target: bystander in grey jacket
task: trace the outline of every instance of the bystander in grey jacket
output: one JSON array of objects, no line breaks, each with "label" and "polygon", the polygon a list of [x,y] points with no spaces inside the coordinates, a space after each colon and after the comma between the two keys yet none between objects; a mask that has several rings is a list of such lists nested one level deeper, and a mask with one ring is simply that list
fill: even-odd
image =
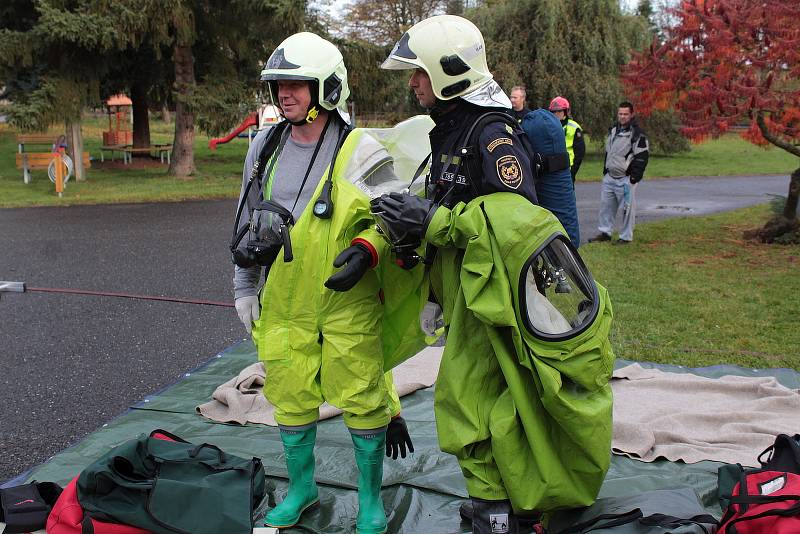
[{"label": "bystander in grey jacket", "polygon": [[636,184],[642,180],[649,157],[649,143],[642,129],[633,120],[624,127],[618,124],[610,128],[605,147],[604,175],[602,180],[601,199],[598,230],[600,234],[589,241],[610,240],[619,207],[623,207],[623,218],[618,241],[625,243],[632,241],[635,222],[635,194]]}]

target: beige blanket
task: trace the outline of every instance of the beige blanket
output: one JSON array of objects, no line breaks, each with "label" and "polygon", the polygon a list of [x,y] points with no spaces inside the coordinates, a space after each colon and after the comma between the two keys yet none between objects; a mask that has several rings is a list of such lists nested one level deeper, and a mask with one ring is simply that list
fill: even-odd
[{"label": "beige blanket", "polygon": [[773,443],[777,434],[783,433],[791,435],[800,432],[800,391],[786,388],[771,377],[751,377],[729,376],[713,379],[690,374],[670,373],[633,364],[614,372],[612,383],[614,395],[614,427],[612,448],[615,453],[650,462],[662,457],[671,461],[682,460],[687,463],[711,460],[757,467],[757,455]]},{"label": "beige blanket", "polygon": [[[265,376],[265,372],[262,362],[257,362],[243,369],[237,376],[217,387],[212,396],[212,400],[196,407],[197,411],[205,417],[218,422],[255,423],[277,426],[274,417],[274,407],[264,396],[262,392]],[[393,370],[395,387],[401,397],[419,389],[430,387],[435,382],[444,347],[428,347]],[[320,419],[327,419],[343,413],[340,409],[325,403],[320,408]]]}]

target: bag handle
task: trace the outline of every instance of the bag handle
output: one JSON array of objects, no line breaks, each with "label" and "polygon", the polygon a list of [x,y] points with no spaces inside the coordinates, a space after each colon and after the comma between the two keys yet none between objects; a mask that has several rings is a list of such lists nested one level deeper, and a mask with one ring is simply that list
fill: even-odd
[{"label": "bag handle", "polygon": [[[763,468],[768,468],[774,457],[778,449],[788,449],[793,457],[795,462],[800,466],[800,434],[795,434],[792,436],[785,434],[779,434],[773,444],[768,447],[758,455],[757,460]],[[766,460],[761,459],[768,454]]]},{"label": "bag handle", "polygon": [[[643,517],[643,514],[640,508],[637,508],[625,513],[615,514],[603,514],[578,524],[570,526],[566,529],[559,532],[556,534],[584,534],[598,528],[608,528],[631,523]],[[596,524],[607,519],[610,519],[610,521],[601,525]]]},{"label": "bag handle", "polygon": [[225,452],[217,446],[209,443],[202,443],[192,449],[189,453],[189,458],[195,458],[203,448],[210,448],[218,452],[219,460],[221,464],[227,464],[227,458]]}]

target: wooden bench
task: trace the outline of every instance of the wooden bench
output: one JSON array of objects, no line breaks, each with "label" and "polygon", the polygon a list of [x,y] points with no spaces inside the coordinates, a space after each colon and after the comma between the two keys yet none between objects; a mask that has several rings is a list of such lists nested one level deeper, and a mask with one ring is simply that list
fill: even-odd
[{"label": "wooden bench", "polygon": [[57,140],[59,135],[55,134],[17,134],[18,153],[25,153],[25,144],[32,145],[47,145],[50,149]]},{"label": "wooden bench", "polygon": [[[30,183],[31,179],[30,170],[47,169],[54,157],[54,153],[50,152],[25,152],[16,154],[16,167],[23,170],[23,175],[24,183]],[[83,152],[83,160],[84,168],[90,168],[89,152]]]},{"label": "wooden bench", "polygon": [[121,152],[123,156],[123,162],[129,165],[132,161],[132,155],[139,153],[151,155],[155,153],[163,164],[165,159],[168,165],[171,161],[172,144],[156,144],[148,147],[139,147],[135,148],[130,145],[110,145],[101,147],[101,161],[104,161],[104,152],[110,152],[113,161],[115,152]]}]

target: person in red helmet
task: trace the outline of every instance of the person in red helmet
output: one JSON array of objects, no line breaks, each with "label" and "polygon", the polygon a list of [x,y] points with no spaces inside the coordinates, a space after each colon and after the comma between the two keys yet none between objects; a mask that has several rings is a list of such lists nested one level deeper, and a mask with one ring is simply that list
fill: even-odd
[{"label": "person in red helmet", "polygon": [[576,176],[585,155],[585,144],[581,127],[578,123],[569,117],[570,105],[569,101],[565,98],[561,96],[557,96],[550,101],[549,109],[560,121],[564,130],[570,162],[570,170],[573,183],[575,182]]}]

